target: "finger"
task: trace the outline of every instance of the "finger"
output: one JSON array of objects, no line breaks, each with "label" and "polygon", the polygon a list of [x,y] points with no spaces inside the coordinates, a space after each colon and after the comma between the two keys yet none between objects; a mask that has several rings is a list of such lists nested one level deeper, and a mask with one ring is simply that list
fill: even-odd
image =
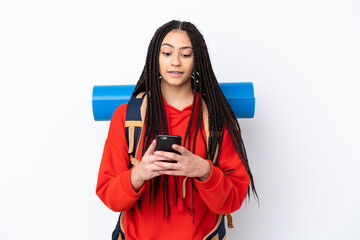
[{"label": "finger", "polygon": [[184,176],[184,173],[182,171],[176,170],[162,170],[158,172],[163,175],[169,175],[180,176]]},{"label": "finger", "polygon": [[145,169],[146,175],[147,177],[146,178],[147,180],[153,178],[157,176],[162,175],[162,174],[158,172],[162,170],[167,170],[169,169],[165,169],[155,165],[156,164],[149,164]]},{"label": "finger", "polygon": [[174,163],[163,161],[159,161],[161,162],[154,162],[154,166],[155,164],[156,166],[162,168],[159,170],[175,170],[179,168],[177,164],[178,163]]},{"label": "finger", "polygon": [[181,155],[185,154],[188,150],[182,146],[175,144],[173,144],[172,147],[174,150],[178,151]]},{"label": "finger", "polygon": [[154,155],[161,157],[164,157],[168,159],[168,160],[172,160],[179,161],[181,157],[181,155],[175,153],[163,151],[157,151],[153,153],[155,154]]},{"label": "finger", "polygon": [[150,167],[150,171],[154,173],[158,173],[159,171],[166,170],[170,170],[165,168],[164,168],[155,164],[152,164],[151,169]]},{"label": "finger", "polygon": [[174,161],[174,159],[166,157],[167,156],[160,156],[154,155],[152,158],[153,162],[163,161],[167,162],[165,161]]},{"label": "finger", "polygon": [[141,163],[151,164],[157,161],[173,161],[173,159],[169,159],[168,157],[162,156],[158,156],[154,154],[150,154],[145,156],[142,159]]},{"label": "finger", "polygon": [[148,155],[153,153],[155,150],[156,144],[156,140],[154,139],[146,151],[144,155]]}]

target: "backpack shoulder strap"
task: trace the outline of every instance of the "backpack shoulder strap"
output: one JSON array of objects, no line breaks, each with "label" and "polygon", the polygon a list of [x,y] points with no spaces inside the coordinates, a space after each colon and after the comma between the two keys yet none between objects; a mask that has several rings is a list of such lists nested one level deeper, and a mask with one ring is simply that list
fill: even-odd
[{"label": "backpack shoulder strap", "polygon": [[142,134],[143,125],[144,125],[146,111],[147,103],[146,93],[143,92],[131,97],[128,103],[126,112],[125,129],[126,137],[128,145],[128,151],[130,158],[131,164],[134,165],[138,164],[139,161],[136,158],[138,152],[139,146],[139,141]]},{"label": "backpack shoulder strap", "polygon": [[[140,162],[135,158],[137,156],[139,145],[139,141],[142,134],[143,125],[144,125],[147,103],[147,99],[146,94],[147,93],[143,92],[131,97],[128,103],[126,111],[125,130],[126,138],[128,146],[128,151],[130,158],[130,165],[135,165]],[[124,212],[119,214],[120,215],[114,231],[113,230],[112,240],[125,239],[125,236],[123,230],[123,226]]]}]

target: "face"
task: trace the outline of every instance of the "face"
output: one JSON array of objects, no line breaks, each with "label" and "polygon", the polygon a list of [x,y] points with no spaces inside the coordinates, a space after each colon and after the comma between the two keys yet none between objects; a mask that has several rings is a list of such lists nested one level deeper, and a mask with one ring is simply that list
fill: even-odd
[{"label": "face", "polygon": [[164,39],[161,45],[159,56],[159,62],[162,85],[181,86],[186,86],[191,88],[191,77],[193,66],[193,52],[191,43],[189,38],[186,32],[181,30],[173,30],[168,33]]}]

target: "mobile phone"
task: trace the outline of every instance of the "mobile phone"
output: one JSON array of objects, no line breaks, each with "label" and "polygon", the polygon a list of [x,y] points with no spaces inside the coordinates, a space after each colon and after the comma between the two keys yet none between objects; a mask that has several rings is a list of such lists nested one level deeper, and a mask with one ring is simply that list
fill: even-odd
[{"label": "mobile phone", "polygon": [[[181,136],[175,135],[157,135],[156,138],[156,145],[155,150],[158,151],[163,151],[172,152],[177,154],[181,154],[180,153],[172,148],[172,144],[176,144],[181,146],[181,142],[182,140]],[[169,161],[172,162],[177,162],[175,161]]]}]

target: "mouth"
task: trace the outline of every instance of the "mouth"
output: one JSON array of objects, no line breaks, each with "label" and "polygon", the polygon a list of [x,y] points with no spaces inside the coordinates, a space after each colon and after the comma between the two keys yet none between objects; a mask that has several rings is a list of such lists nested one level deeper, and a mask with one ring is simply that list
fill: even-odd
[{"label": "mouth", "polygon": [[168,74],[173,77],[178,77],[182,76],[184,72],[178,71],[168,71]]}]

